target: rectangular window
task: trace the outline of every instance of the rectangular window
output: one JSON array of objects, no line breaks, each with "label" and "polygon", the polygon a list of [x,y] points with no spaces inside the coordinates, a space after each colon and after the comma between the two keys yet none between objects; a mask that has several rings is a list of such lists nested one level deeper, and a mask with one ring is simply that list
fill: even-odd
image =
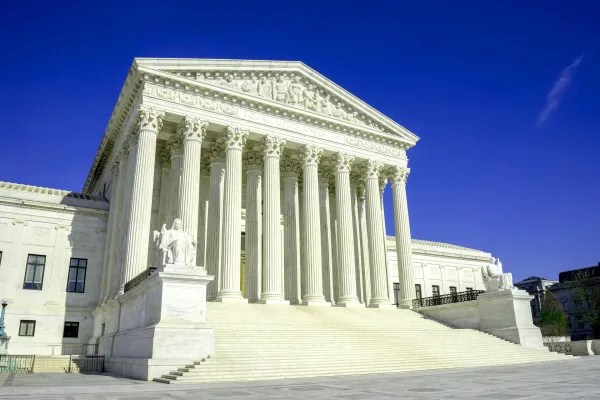
[{"label": "rectangular window", "polygon": [[103,323],[101,325],[101,335],[99,336],[103,336],[105,335],[105,331],[106,325],[107,324]]},{"label": "rectangular window", "polygon": [[473,291],[473,288],[471,287],[467,287],[465,288],[467,292],[469,292]]},{"label": "rectangular window", "polygon": [[35,332],[35,328],[36,322],[35,320],[21,320],[20,323],[19,332],[19,336],[34,336]]},{"label": "rectangular window", "polygon": [[450,290],[450,294],[455,295],[457,294],[457,288],[453,286],[450,286],[449,289]]},{"label": "rectangular window", "polygon": [[23,289],[42,290],[43,279],[44,273],[46,256],[42,255],[35,255],[29,254],[28,256],[26,269],[24,281]]},{"label": "rectangular window", "polygon": [[63,338],[77,338],[78,336],[79,326],[79,322],[65,322],[64,327],[63,334]]},{"label": "rectangular window", "polygon": [[432,285],[432,295],[435,296],[439,296],[440,294],[440,290],[438,285]]},{"label": "rectangular window", "polygon": [[422,299],[422,289],[420,284],[415,284],[415,288],[416,296],[417,299]]},{"label": "rectangular window", "polygon": [[87,259],[75,258],[71,258],[70,262],[67,288],[67,292],[83,293],[85,289],[85,281],[87,265]]}]

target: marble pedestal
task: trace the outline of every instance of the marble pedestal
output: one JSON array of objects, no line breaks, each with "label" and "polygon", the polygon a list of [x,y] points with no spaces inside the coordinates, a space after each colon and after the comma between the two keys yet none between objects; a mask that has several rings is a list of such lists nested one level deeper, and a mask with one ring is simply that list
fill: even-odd
[{"label": "marble pedestal", "polygon": [[540,329],[533,324],[530,305],[531,295],[520,289],[508,289],[507,290],[488,292],[480,294],[477,300],[419,308],[416,311],[438,320],[459,328],[479,330],[520,345],[526,347],[543,349],[543,342]]},{"label": "marble pedestal", "polygon": [[533,324],[531,310],[530,301],[533,297],[526,292],[517,288],[493,292],[487,292],[479,295],[477,299],[480,319],[479,324],[479,329],[483,331],[525,347],[543,348],[543,341],[540,329]]},{"label": "marble pedestal", "polygon": [[214,330],[206,324],[206,286],[214,277],[206,275],[205,269],[198,267],[188,267],[171,264],[153,274],[147,279],[117,299],[120,306],[119,317],[119,326],[113,335],[110,356],[106,363],[107,370],[118,375],[145,380],[150,380],[183,365],[193,363],[213,354],[214,350]]}]

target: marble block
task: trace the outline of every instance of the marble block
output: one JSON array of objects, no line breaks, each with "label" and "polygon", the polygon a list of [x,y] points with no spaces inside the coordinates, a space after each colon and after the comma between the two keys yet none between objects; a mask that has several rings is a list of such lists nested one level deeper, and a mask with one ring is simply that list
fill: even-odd
[{"label": "marble block", "polygon": [[121,304],[119,329],[114,335],[111,357],[107,362],[107,369],[111,372],[134,378],[148,380],[166,373],[181,366],[183,359],[187,363],[198,361],[214,354],[214,331],[206,322],[206,286],[214,277],[206,275],[204,269],[197,267],[188,267],[181,265],[167,264],[161,271],[157,271],[139,285],[119,298]]}]

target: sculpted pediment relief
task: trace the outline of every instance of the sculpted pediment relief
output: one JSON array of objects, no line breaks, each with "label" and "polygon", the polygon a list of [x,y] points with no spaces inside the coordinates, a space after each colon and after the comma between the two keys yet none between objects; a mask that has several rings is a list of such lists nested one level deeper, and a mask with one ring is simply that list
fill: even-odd
[{"label": "sculpted pediment relief", "polygon": [[272,102],[330,118],[345,123],[394,135],[407,143],[409,147],[415,144],[418,137],[313,70],[301,63],[295,62],[262,62],[231,60],[170,60],[136,59],[138,66],[155,70],[216,87],[224,88],[265,101]]}]

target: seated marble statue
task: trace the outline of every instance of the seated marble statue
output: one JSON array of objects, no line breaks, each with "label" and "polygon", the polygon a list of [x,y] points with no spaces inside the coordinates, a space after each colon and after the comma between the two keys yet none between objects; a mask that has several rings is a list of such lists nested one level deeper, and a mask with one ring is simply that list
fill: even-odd
[{"label": "seated marble statue", "polygon": [[174,221],[171,229],[166,229],[166,224],[163,224],[160,232],[154,230],[154,237],[157,249],[157,261],[158,267],[162,270],[166,264],[173,264],[191,266],[195,266],[195,245],[192,236],[182,230],[182,221],[177,218]]},{"label": "seated marble statue", "polygon": [[514,288],[513,284],[512,273],[503,273],[501,260],[499,259],[492,258],[492,263],[488,264],[482,268],[483,281],[487,291],[489,292],[500,291]]}]

